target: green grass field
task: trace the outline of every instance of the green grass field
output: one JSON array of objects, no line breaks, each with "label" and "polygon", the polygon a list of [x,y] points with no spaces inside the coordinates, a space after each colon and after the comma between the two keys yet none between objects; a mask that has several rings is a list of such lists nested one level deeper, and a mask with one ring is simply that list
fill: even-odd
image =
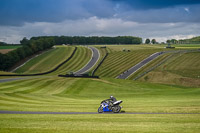
[{"label": "green grass field", "polygon": [[139,80],[142,81],[147,81],[157,83],[162,83],[179,85],[188,86],[200,86],[200,59],[199,61],[200,53],[198,52],[194,52],[192,53],[176,54],[170,58],[170,59],[153,71],[144,76]]},{"label": "green grass field", "polygon": [[[199,65],[199,52],[183,54],[176,54],[170,59],[160,66],[137,81],[116,79],[112,78],[116,76],[129,67],[155,52],[165,50],[159,45],[151,45],[146,47],[146,45],[136,45],[132,46],[128,45],[108,46],[107,50],[110,54],[96,73],[103,78],[100,79],[63,78],[55,76],[58,74],[65,74],[71,71],[76,71],[83,67],[91,58],[91,51],[84,47],[78,47],[77,51],[73,58],[54,73],[46,76],[34,77],[10,82],[0,83],[0,110],[17,111],[36,111],[59,112],[96,112],[102,100],[109,98],[110,95],[114,95],[118,100],[123,100],[122,106],[124,111],[128,112],[143,113],[200,113],[200,88],[198,75],[200,74]],[[43,114],[39,115],[33,114],[0,114],[0,132],[5,133],[10,133],[14,132],[19,133],[33,133],[37,132],[52,133],[72,132],[89,133],[121,132],[156,133],[160,132],[171,133],[196,133],[200,131],[200,114],[95,114],[57,115]],[[169,56],[169,54],[158,58],[136,73],[140,74]],[[106,50],[95,46],[100,50],[101,58],[106,54]],[[39,58],[36,64],[41,60],[46,58],[52,54],[45,53],[41,59]],[[180,49],[192,49],[192,47],[185,46]],[[132,52],[121,52],[124,48]],[[62,53],[73,50],[63,49]],[[180,82],[179,78],[185,82]],[[129,78],[133,79],[135,75]],[[196,48],[196,44],[193,48]]]},{"label": "green grass field", "polygon": [[77,50],[76,52],[72,58],[71,60],[70,60],[62,66],[56,71],[48,75],[50,75],[66,74],[67,74],[71,72],[75,72],[79,70],[87,64],[91,58],[92,54],[92,51],[89,49],[85,47],[80,47],[82,46],[78,47],[77,46]]},{"label": "green grass field", "polygon": [[45,72],[51,70],[57,66],[71,56],[72,53],[75,48],[73,47],[71,47],[57,46],[56,49],[52,49],[46,52],[45,53],[38,56],[26,63],[26,64],[15,71],[17,73],[23,73],[27,74],[34,73],[38,73]]},{"label": "green grass field", "polygon": [[[127,112],[146,112],[169,113],[200,113],[200,88],[196,88],[164,85],[139,82],[134,82],[129,80],[107,79],[86,79],[60,78],[52,76],[54,77],[45,77],[15,81],[0,84],[0,110],[29,111],[44,111],[67,112],[96,112],[101,100],[108,98],[112,94],[117,98],[123,100],[122,107]],[[140,114],[136,115],[132,114],[113,114],[69,115],[33,115],[21,114],[23,115],[0,114],[0,131],[3,132],[134,132],[195,132],[199,131],[200,119],[200,115],[194,114],[164,114]]]},{"label": "green grass field", "polygon": [[17,46],[18,45],[12,45],[10,46],[0,46],[0,49],[16,49],[20,47],[21,47],[21,45]]},{"label": "green grass field", "polygon": [[179,44],[175,45],[171,45],[177,48],[189,49],[188,48],[190,49],[193,48],[200,48],[200,44]]},{"label": "green grass field", "polygon": [[88,79],[68,78],[50,77],[45,77],[30,79],[20,80],[11,82],[1,83],[0,86],[0,110],[6,110],[29,111],[56,111],[79,112],[96,112],[100,102],[104,99],[109,97],[111,94],[124,101],[123,106],[127,112],[182,112],[195,113],[200,111],[200,103],[199,94],[200,88],[189,88],[185,87],[171,86],[155,84],[135,82],[127,80],[107,79]]},{"label": "green grass field", "polygon": [[97,75],[103,77],[110,77],[114,78],[116,77],[133,66],[140,62],[152,54],[160,50],[161,49],[151,49],[149,50],[137,50],[130,52],[124,52],[118,51],[110,53],[108,57],[106,58],[104,62],[97,71],[96,74]]},{"label": "green grass field", "polygon": [[160,132],[165,133],[198,133],[200,129],[200,115],[142,115],[138,115],[116,114],[105,114],[101,115],[0,115],[1,120],[0,123],[0,132],[5,133],[15,132],[16,133],[73,133],[71,132],[78,133],[119,133],[131,133],[135,132],[140,133],[156,133]]},{"label": "green grass field", "polygon": [[146,65],[144,66],[140,69],[130,76],[129,75],[128,79],[133,80],[134,79],[141,74],[144,74],[142,73],[146,72],[153,67],[161,62],[166,59],[170,56],[171,56],[171,53],[167,54],[165,54],[159,57],[157,57],[157,58]]}]

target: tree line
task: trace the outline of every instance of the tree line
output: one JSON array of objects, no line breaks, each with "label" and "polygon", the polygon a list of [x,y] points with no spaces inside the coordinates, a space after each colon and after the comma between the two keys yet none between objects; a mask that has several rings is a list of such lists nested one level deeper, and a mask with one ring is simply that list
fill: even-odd
[{"label": "tree line", "polygon": [[[68,44],[75,45],[81,45],[100,44],[141,44],[142,42],[142,38],[130,36],[107,37],[99,37],[95,36],[91,37],[77,36],[72,37],[70,36],[41,36],[39,37],[32,37],[29,41],[27,38],[23,38],[20,42],[20,45],[21,43],[22,47],[16,49],[6,54],[1,54],[0,52],[0,70],[6,71],[8,70],[18,62],[40,51],[50,48],[54,45]],[[2,42],[1,44],[4,45],[6,44]]]},{"label": "tree line", "polygon": [[49,38],[42,38],[35,40],[29,40],[25,38],[24,39],[20,41],[22,47],[16,49],[6,54],[1,54],[0,52],[0,70],[6,71],[13,66],[18,62],[23,59],[36,53],[40,51],[42,51],[52,47],[55,43],[53,39]]},{"label": "tree line", "polygon": [[54,40],[56,45],[66,44],[75,45],[86,45],[103,44],[141,44],[142,42],[142,38],[138,37],[130,36],[125,36],[109,37],[104,37],[93,36],[89,37],[81,36],[42,36],[40,37],[32,37],[31,40],[37,40],[41,38],[50,38]]},{"label": "tree line", "polygon": [[[200,44],[200,36],[196,36],[198,37],[194,37],[190,39],[179,39],[181,40],[173,39],[168,39],[166,42],[166,44]],[[157,39],[152,39],[151,41],[148,37],[145,41],[145,44],[157,44],[159,43],[155,40]],[[163,44],[165,44],[165,42],[160,43]]]},{"label": "tree line", "polygon": [[167,40],[166,43],[175,44],[200,44],[200,36],[196,37],[194,37],[190,39],[183,39],[177,40],[175,39]]}]

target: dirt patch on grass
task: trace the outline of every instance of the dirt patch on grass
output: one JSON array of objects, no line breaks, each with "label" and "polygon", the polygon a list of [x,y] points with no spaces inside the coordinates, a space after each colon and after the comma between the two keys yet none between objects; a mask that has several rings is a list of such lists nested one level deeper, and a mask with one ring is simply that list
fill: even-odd
[{"label": "dirt patch on grass", "polygon": [[0,49],[0,53],[5,54],[9,52],[15,50],[13,49]]}]

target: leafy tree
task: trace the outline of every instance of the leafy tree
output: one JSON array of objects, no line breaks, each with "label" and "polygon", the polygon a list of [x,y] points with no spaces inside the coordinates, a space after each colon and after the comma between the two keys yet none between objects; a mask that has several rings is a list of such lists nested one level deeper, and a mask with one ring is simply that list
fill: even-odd
[{"label": "leafy tree", "polygon": [[167,40],[166,43],[169,44],[171,43],[171,40]]},{"label": "leafy tree", "polygon": [[150,42],[150,39],[146,39],[145,42],[145,44],[150,44],[151,40]]},{"label": "leafy tree", "polygon": [[5,70],[5,55],[0,53],[0,70]]},{"label": "leafy tree", "polygon": [[179,42],[175,39],[171,39],[171,43],[173,44],[177,44]]},{"label": "leafy tree", "polygon": [[25,37],[19,42],[23,45],[29,45],[29,40]]},{"label": "leafy tree", "polygon": [[18,55],[20,58],[20,59],[24,59],[26,56],[25,52],[23,47],[16,49],[16,51]]},{"label": "leafy tree", "polygon": [[154,44],[156,44],[156,39],[152,39],[151,43]]}]

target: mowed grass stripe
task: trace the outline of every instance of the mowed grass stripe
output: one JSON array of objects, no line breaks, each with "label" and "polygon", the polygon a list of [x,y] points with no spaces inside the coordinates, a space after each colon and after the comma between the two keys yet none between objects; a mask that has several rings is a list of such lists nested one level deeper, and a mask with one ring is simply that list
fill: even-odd
[{"label": "mowed grass stripe", "polygon": [[75,54],[70,61],[66,63],[60,68],[56,71],[51,74],[51,75],[55,74],[53,75],[58,74],[66,74],[70,72],[74,72],[79,70],[87,64],[91,58],[92,53],[91,50],[85,47],[77,47],[77,50]]},{"label": "mowed grass stripe", "polygon": [[83,53],[84,49],[82,47],[78,47],[76,53],[75,54],[70,61],[66,63],[55,72],[52,74],[65,74],[69,71],[71,71],[68,69],[72,68],[70,69],[74,69],[74,65],[75,65],[77,61],[78,63],[78,61],[81,57]]},{"label": "mowed grass stripe", "polygon": [[[107,66],[115,67],[113,66],[116,65],[117,63],[121,63],[118,61],[121,59],[127,58],[123,56],[125,55],[119,54],[117,57],[117,54],[112,55],[114,54],[110,54],[105,60],[103,64],[102,63],[102,67]],[[109,70],[107,69],[103,69],[102,71],[100,66],[99,70],[100,68],[99,72],[100,70],[100,74],[99,75],[103,74],[106,75],[105,72]],[[112,60],[112,62],[108,61],[106,60]]]},{"label": "mowed grass stripe", "polygon": [[139,75],[147,71],[161,62],[171,55],[172,54],[165,54],[161,56],[152,61],[148,64],[144,66],[136,72],[129,77],[128,79],[132,79],[131,80],[135,78]]},{"label": "mowed grass stripe", "polygon": [[36,92],[42,89],[46,89],[44,88],[48,85],[49,87],[53,82],[57,82],[54,80],[47,80],[44,82],[41,83],[43,84],[40,84],[37,86],[31,89],[29,89],[22,91],[18,91],[18,93],[24,93],[24,94]]},{"label": "mowed grass stripe", "polygon": [[7,93],[12,93],[10,92],[17,93],[23,93],[36,92],[36,91],[41,89],[45,89],[47,83],[47,85],[52,85],[50,84],[56,81],[54,80],[43,78],[44,79],[30,80],[31,81],[27,82],[26,83],[21,85],[21,83],[17,84],[12,87],[8,87],[1,90],[2,92]]},{"label": "mowed grass stripe", "polygon": [[28,80],[19,82],[15,82],[15,84],[14,84],[11,86],[12,85],[6,86],[6,84],[5,82],[3,87],[1,87],[0,91],[3,92],[7,93],[12,92],[13,92],[18,89],[21,88],[27,87],[31,87],[33,85],[39,83],[37,82],[42,82],[41,79],[36,79],[32,80]]},{"label": "mowed grass stripe", "polygon": [[72,83],[74,82],[72,81],[76,79],[72,79],[64,78],[62,79],[57,80],[50,85],[46,86],[45,89],[40,89],[42,90],[37,91],[37,93],[44,94],[58,94],[64,90]]},{"label": "mowed grass stripe", "polygon": [[[159,111],[164,112],[177,112],[175,111],[183,112],[187,112],[188,105],[196,105],[194,106],[190,106],[190,112],[196,112],[200,109],[198,108],[199,102],[198,95],[199,89],[193,89],[195,88],[187,89],[183,88],[178,88],[171,86],[157,85],[153,84],[141,83],[123,80],[113,79],[103,80],[105,79],[75,79],[69,78],[69,80],[65,78],[56,77],[47,78],[41,79],[43,83],[42,82],[38,84],[30,85],[32,89],[39,87],[41,85],[46,85],[37,91],[30,91],[30,93],[19,93],[15,90],[8,95],[0,90],[0,95],[4,95],[4,99],[5,98],[12,100],[7,102],[6,99],[0,101],[0,109],[5,110],[12,110],[35,111],[66,111],[85,112],[89,111],[96,112],[97,109],[101,100],[108,96],[112,94],[124,101],[123,105],[127,112],[140,111],[151,112],[155,112]],[[48,81],[52,80],[56,80],[52,84],[44,84]],[[55,87],[57,82],[60,86],[60,88]],[[58,89],[62,93],[54,93]],[[27,99],[26,97],[33,99],[36,101]],[[22,103],[24,99],[25,103]],[[21,91],[20,88],[17,89]],[[164,98],[167,97],[167,100]],[[190,97],[188,97],[189,93]],[[185,94],[187,97],[186,99]]]},{"label": "mowed grass stripe", "polygon": [[198,78],[198,75],[200,78],[200,62],[199,58],[200,56],[200,52],[194,52],[192,53],[188,53],[181,55],[181,56],[177,54],[177,56],[173,59],[175,60],[171,60],[165,64],[163,65],[166,65],[166,71],[167,71],[184,76],[194,78]]},{"label": "mowed grass stripe", "polygon": [[24,99],[17,97],[19,96],[15,96],[17,95],[6,93],[8,94],[3,94],[5,95],[1,94],[0,97],[0,102],[11,104],[17,104],[15,103],[26,104],[38,104],[43,103],[41,101],[31,100],[27,100],[23,98]]},{"label": "mowed grass stripe", "polygon": [[[43,98],[36,95],[32,95],[35,93],[48,95],[49,94],[57,94],[61,92],[66,89],[66,87],[73,83],[73,82],[70,81],[75,79],[66,80],[68,79],[65,78],[61,80],[60,78],[46,79],[45,77],[44,79],[36,80],[36,81],[32,81],[26,84],[22,87],[21,85],[14,85],[18,88],[15,88],[15,90],[11,89],[9,93],[5,93],[6,95],[6,97],[11,96],[16,99],[24,101],[23,100],[30,102],[29,101],[33,102],[32,101],[32,100],[41,101],[40,103],[49,102],[59,102],[54,99],[50,98],[49,100],[45,98],[46,99],[41,99]],[[66,98],[59,98],[59,100],[64,99]],[[31,95],[27,95],[27,93],[31,93]],[[60,89],[58,86],[59,84],[61,87]],[[23,94],[25,95],[23,96],[19,96]],[[55,84],[54,87],[53,86],[52,88],[53,84]],[[44,93],[47,92],[48,90],[48,93]],[[53,83],[48,83],[51,82]],[[34,84],[32,83],[34,82]],[[50,87],[50,91],[49,89]],[[25,96],[27,97],[24,97]],[[58,97],[57,98],[58,100]]]},{"label": "mowed grass stripe", "polygon": [[28,62],[23,66],[16,70],[17,73],[23,73],[27,74],[38,73],[45,72],[51,70],[67,59],[72,53],[75,48],[70,46],[66,47],[61,46],[57,46],[56,49],[53,49],[37,57],[36,57]]},{"label": "mowed grass stripe", "polygon": [[97,75],[99,75],[103,77],[115,77],[122,73],[146,58],[147,57],[153,53],[151,52],[143,53],[133,51],[135,52],[124,53],[126,52],[116,52],[112,54],[111,53],[102,65],[98,71]]},{"label": "mowed grass stripe", "polygon": [[6,93],[3,95],[1,95],[1,97],[8,98],[8,99],[12,99],[17,100],[15,99],[19,100],[23,101],[21,102],[25,101],[39,103],[43,103],[48,102],[50,101],[44,101],[47,99],[41,99],[38,97],[31,97],[30,95],[26,95],[18,93]]},{"label": "mowed grass stripe", "polygon": [[[4,87],[5,86],[13,86],[15,84],[22,83],[22,81],[24,82],[29,81],[31,80],[29,79],[25,79],[21,80],[19,80],[8,82],[6,82],[0,83],[0,89]],[[4,78],[7,79],[9,78]],[[12,78],[12,77],[11,76],[11,78]],[[16,78],[16,77],[15,76],[15,78]]]}]

